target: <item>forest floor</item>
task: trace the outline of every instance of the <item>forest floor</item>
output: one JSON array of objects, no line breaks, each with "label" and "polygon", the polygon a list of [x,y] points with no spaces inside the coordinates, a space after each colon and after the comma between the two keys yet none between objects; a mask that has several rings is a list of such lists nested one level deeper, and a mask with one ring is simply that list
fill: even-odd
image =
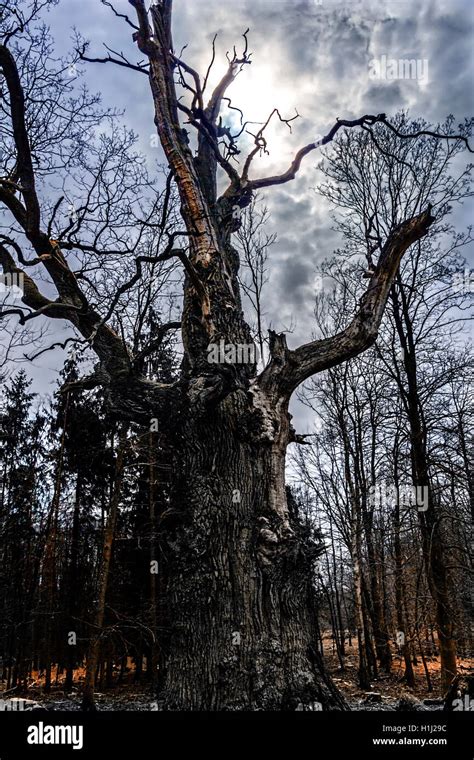
[{"label": "forest floor", "polygon": [[[345,667],[342,672],[333,644],[332,637],[323,637],[324,658],[334,683],[343,694],[353,709],[393,709],[401,700],[415,704],[428,700],[439,701],[440,705],[430,704],[429,709],[442,709],[440,677],[440,656],[425,656],[432,688],[429,690],[422,660],[419,656],[413,667],[416,685],[412,688],[407,685],[404,678],[404,663],[397,651],[393,652],[392,670],[390,675],[381,673],[378,678],[372,680],[370,691],[360,689],[357,680],[358,657],[356,641],[352,640],[352,646],[346,645]],[[461,675],[474,674],[474,658],[458,658],[458,671]]]},{"label": "forest floor", "polygon": [[[403,662],[397,652],[393,652],[392,671],[390,675],[382,674],[371,682],[371,691],[361,690],[357,682],[357,671],[358,657],[354,639],[351,646],[346,644],[345,668],[342,672],[330,635],[323,638],[325,663],[335,684],[342,693],[353,710],[382,711],[441,710],[443,705],[440,695],[440,662],[438,656],[426,657],[432,688],[429,692],[421,658],[413,665],[416,681],[414,688],[408,687],[403,678]],[[0,682],[0,703],[9,699],[12,703],[12,710],[45,708],[49,710],[79,711],[81,707],[81,688],[84,677],[84,669],[79,669],[75,674],[76,682],[70,692],[64,691],[63,676],[53,671],[53,685],[49,694],[44,693],[42,673],[34,673],[30,687],[24,692],[5,692],[5,683]],[[116,683],[111,688],[98,687],[95,697],[98,711],[151,711],[159,709],[147,682],[136,682],[131,659],[123,683]],[[458,658],[458,670],[461,675],[474,674],[474,660]]]}]

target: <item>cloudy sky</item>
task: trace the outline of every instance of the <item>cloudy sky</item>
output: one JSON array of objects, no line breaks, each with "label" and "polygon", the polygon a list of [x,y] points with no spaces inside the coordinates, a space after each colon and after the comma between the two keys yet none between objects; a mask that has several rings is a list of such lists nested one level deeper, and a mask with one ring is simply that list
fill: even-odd
[{"label": "cloudy sky", "polygon": [[[270,132],[270,155],[254,164],[254,177],[285,170],[297,149],[327,131],[338,117],[353,118],[366,113],[394,113],[401,108],[408,108],[411,114],[437,123],[451,113],[460,121],[474,113],[473,75],[474,63],[474,3],[470,0],[426,0],[405,2],[316,0],[175,0],[174,38],[177,51],[187,44],[183,57],[198,70],[206,71],[213,35],[218,32],[214,80],[222,74],[226,66],[225,52],[240,43],[240,35],[249,27],[249,45],[253,62],[240,74],[229,94],[250,120],[263,121],[275,106],[286,116],[300,113],[291,133],[281,124]],[[264,198],[272,214],[268,231],[279,236],[270,256],[271,272],[265,300],[268,321],[279,331],[293,324],[290,346],[311,338],[315,265],[341,242],[331,228],[328,209],[313,190],[317,180],[315,154],[308,156],[296,180],[280,188],[270,188]],[[64,0],[49,13],[49,20],[60,53],[68,52],[73,26],[91,43],[90,55],[104,55],[103,42],[136,62],[140,56],[131,38],[132,29],[97,0]],[[138,133],[141,149],[155,161],[161,149],[154,147],[153,109],[146,77],[112,65],[90,64],[85,76],[91,90],[101,90],[105,104],[123,107],[126,123]],[[376,80],[370,77],[371,62],[384,56],[390,59],[419,59],[420,79]],[[44,387],[53,378],[61,356],[50,353],[38,361]],[[133,9],[126,0],[115,0],[116,9],[133,17]],[[466,223],[472,207],[460,219],[460,224]],[[307,422],[299,411],[299,428]]]}]

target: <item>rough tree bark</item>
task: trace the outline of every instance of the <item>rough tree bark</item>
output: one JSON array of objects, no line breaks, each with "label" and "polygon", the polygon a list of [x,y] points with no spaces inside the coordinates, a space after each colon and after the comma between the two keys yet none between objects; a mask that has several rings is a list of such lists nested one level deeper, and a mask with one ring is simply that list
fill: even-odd
[{"label": "rough tree bark", "polygon": [[[308,377],[354,357],[375,341],[389,292],[403,255],[411,244],[426,234],[433,220],[429,208],[391,230],[356,314],[345,329],[336,335],[289,350],[284,335],[270,334],[270,361],[258,376],[255,363],[209,364],[207,347],[222,340],[228,345],[252,344],[250,331],[242,312],[237,276],[239,261],[231,239],[239,223],[234,209],[247,206],[256,190],[293,180],[305,155],[331,141],[340,128],[370,127],[379,122],[393,129],[383,114],[351,120],[338,120],[322,140],[303,147],[285,173],[257,180],[249,178],[253,157],[266,146],[263,126],[240,174],[220,150],[219,113],[224,94],[240,70],[249,62],[246,39],[243,54],[230,57],[228,70],[205,104],[200,75],[174,55],[171,32],[171,0],[160,0],[147,12],[143,0],[130,0],[137,13],[138,25],[135,38],[149,65],[138,69],[148,74],[155,110],[155,122],[162,147],[179,193],[184,230],[171,234],[165,252],[147,260],[157,261],[176,256],[186,271],[181,329],[185,356],[180,380],[172,384],[153,383],[141,376],[127,346],[86,299],[58,244],[43,230],[26,125],[20,78],[10,51],[0,45],[0,63],[10,94],[11,118],[18,159],[19,195],[0,182],[0,199],[13,216],[59,293],[56,302],[46,298],[18,263],[28,266],[19,246],[0,243],[0,262],[5,272],[24,274],[23,303],[33,311],[12,310],[23,323],[41,314],[70,321],[93,348],[100,360],[92,377],[82,380],[82,387],[104,386],[110,409],[121,418],[148,425],[151,418],[158,418],[173,442],[173,496],[170,508],[160,521],[160,544],[167,547],[165,567],[168,634],[163,644],[165,659],[159,701],[164,709],[222,710],[261,709],[310,709],[315,701],[325,709],[345,709],[345,703],[325,673],[317,648],[317,625],[313,591],[313,565],[317,551],[286,497],[284,477],[287,444],[299,440],[291,426],[288,405],[293,391]],[[194,156],[178,117],[180,111],[198,132],[198,151]],[[175,78],[185,79],[193,94],[190,108],[177,98]],[[229,176],[229,187],[217,197],[217,169]],[[186,250],[173,247],[178,236],[188,241]]]}]

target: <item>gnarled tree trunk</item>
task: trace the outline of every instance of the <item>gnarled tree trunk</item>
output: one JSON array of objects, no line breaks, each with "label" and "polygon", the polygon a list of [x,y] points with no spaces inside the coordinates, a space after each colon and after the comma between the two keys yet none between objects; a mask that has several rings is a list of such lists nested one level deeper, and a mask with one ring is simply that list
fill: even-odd
[{"label": "gnarled tree trunk", "polygon": [[310,709],[315,701],[328,708],[344,708],[343,701],[324,673],[317,650],[317,634],[312,567],[318,548],[288,508],[283,478],[284,452],[289,433],[287,409],[276,409],[256,386],[232,392],[216,409],[200,414],[188,405],[181,430],[182,445],[175,453],[180,482],[169,517],[162,524],[160,536],[166,539],[167,600],[171,625],[167,645],[167,671],[161,695],[165,706],[172,709],[216,710],[229,709]]}]

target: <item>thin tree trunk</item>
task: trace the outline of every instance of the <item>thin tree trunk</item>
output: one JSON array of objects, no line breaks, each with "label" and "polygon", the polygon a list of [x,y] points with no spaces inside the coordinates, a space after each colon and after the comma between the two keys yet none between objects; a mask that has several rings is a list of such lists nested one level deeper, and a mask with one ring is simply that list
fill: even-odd
[{"label": "thin tree trunk", "polygon": [[420,637],[418,624],[416,627],[416,635],[421,658],[422,660],[425,676],[427,684],[427,688],[428,692],[431,692],[433,688],[430,674]]},{"label": "thin tree trunk", "polygon": [[[410,650],[408,640],[408,625],[406,617],[404,614],[405,606],[405,593],[404,574],[400,533],[401,522],[400,519],[400,506],[398,498],[395,500],[394,519],[394,543],[395,565],[395,598],[398,632],[403,638],[399,643],[405,666],[405,680],[410,687],[415,686],[415,678],[410,655]],[[397,494],[399,492],[398,469],[395,460],[394,483]],[[397,452],[398,434],[395,449]]]},{"label": "thin tree trunk", "polygon": [[372,516],[365,504],[364,511],[364,526],[367,550],[368,573],[370,585],[370,595],[371,603],[369,610],[371,617],[374,634],[374,641],[378,659],[382,668],[385,672],[390,673],[391,667],[391,654],[389,641],[389,637],[384,616],[380,587],[377,571],[377,559],[374,544],[372,520]]},{"label": "thin tree trunk", "polygon": [[[339,641],[341,665],[341,669],[344,669],[345,647],[344,625],[343,624],[340,594],[338,587],[337,569],[335,551],[333,528],[332,523],[330,523],[331,551],[333,573],[335,594],[335,611],[339,634]],[[343,567],[341,564],[341,579],[343,572]]]},{"label": "thin tree trunk", "polygon": [[357,511],[354,499],[352,508],[351,531],[352,541],[351,550],[353,569],[354,595],[354,601],[359,660],[358,675],[359,687],[366,690],[371,688],[367,659],[366,648],[365,627],[363,611],[362,575],[360,555],[360,526],[357,517]]},{"label": "thin tree trunk", "polygon": [[56,588],[56,550],[59,510],[61,495],[61,488],[63,472],[64,453],[66,430],[68,422],[67,417],[69,401],[69,393],[67,393],[65,402],[63,424],[57,463],[54,489],[52,501],[47,523],[47,532],[42,571],[42,593],[43,601],[41,607],[45,614],[45,623],[43,653],[45,669],[45,679],[44,690],[49,693],[51,686],[52,650],[52,636],[53,624],[52,617],[54,613],[54,600]]},{"label": "thin tree trunk", "polygon": [[112,494],[104,532],[101,563],[98,582],[97,601],[93,624],[93,634],[90,641],[86,661],[86,671],[83,692],[82,706],[84,710],[95,710],[94,694],[96,673],[99,661],[100,647],[100,642],[104,624],[106,599],[116,522],[121,495],[124,472],[125,456],[127,444],[127,425],[123,425],[119,437]]},{"label": "thin tree trunk", "polygon": [[[70,569],[69,567],[68,602],[69,608],[68,615],[70,632],[75,631],[77,624],[75,617],[77,604],[78,586],[79,539],[80,529],[80,505],[82,485],[82,479],[78,473],[76,484],[74,507],[72,526]],[[71,690],[73,685],[74,668],[77,662],[77,646],[69,644],[68,640],[68,653],[65,684],[65,690]]]},{"label": "thin tree trunk", "polygon": [[151,688],[154,693],[157,684],[159,656],[158,645],[157,608],[157,578],[156,565],[157,561],[156,542],[157,538],[156,533],[156,482],[155,459],[156,437],[150,430],[148,443],[149,467],[149,509],[150,531],[150,623],[152,638],[150,647],[149,664],[151,680]]}]

